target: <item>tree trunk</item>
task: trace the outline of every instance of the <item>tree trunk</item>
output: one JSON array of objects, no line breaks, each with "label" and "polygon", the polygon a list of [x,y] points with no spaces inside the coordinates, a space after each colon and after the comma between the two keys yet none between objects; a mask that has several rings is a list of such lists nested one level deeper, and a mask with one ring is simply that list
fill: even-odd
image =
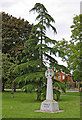
[{"label": "tree trunk", "polygon": [[14,86],[14,92],[16,92],[16,88]]},{"label": "tree trunk", "polygon": [[60,100],[60,94],[58,94],[57,97],[57,101]]},{"label": "tree trunk", "polygon": [[[43,62],[43,58],[42,47],[40,48],[41,50],[41,60],[40,67],[42,67]],[[43,34],[42,36],[43,29],[41,29],[41,45],[43,42]],[[42,18],[42,26],[43,24],[43,16]]]},{"label": "tree trunk", "polygon": [[41,94],[39,94],[41,93],[37,94],[37,101],[41,101]]},{"label": "tree trunk", "polygon": [[16,92],[16,83],[14,83],[14,92]]},{"label": "tree trunk", "polygon": [[2,92],[4,92],[5,83],[2,83]]},{"label": "tree trunk", "polygon": [[14,86],[14,82],[12,80],[11,87],[11,98],[14,98],[14,88],[13,90]]}]

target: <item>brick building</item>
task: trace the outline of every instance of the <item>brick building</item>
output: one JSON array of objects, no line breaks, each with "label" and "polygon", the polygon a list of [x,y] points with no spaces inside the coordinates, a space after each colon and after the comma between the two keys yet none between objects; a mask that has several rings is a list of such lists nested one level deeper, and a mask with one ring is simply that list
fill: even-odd
[{"label": "brick building", "polygon": [[54,76],[54,79],[59,80],[57,81],[63,82],[66,78],[67,76],[67,82],[69,82],[73,83],[72,76],[71,75],[67,75],[67,74],[60,72],[56,72],[60,75],[58,77]]}]

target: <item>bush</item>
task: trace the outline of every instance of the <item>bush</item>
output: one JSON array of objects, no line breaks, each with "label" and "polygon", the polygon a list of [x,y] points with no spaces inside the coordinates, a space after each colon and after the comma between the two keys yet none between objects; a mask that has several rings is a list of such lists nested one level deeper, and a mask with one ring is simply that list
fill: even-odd
[{"label": "bush", "polygon": [[11,84],[7,83],[5,85],[5,89],[11,89]]},{"label": "bush", "polygon": [[82,87],[82,83],[80,83],[80,87]]},{"label": "bush", "polygon": [[71,87],[71,83],[67,83],[66,85],[67,89],[70,89]]}]

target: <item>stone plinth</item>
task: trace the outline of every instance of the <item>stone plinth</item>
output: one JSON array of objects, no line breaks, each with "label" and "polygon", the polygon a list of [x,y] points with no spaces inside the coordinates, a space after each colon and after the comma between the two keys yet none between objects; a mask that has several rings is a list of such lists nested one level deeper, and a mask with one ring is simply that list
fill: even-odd
[{"label": "stone plinth", "polygon": [[59,111],[58,103],[54,100],[50,101],[46,100],[41,103],[41,107],[40,110],[43,111],[50,112],[54,112]]}]

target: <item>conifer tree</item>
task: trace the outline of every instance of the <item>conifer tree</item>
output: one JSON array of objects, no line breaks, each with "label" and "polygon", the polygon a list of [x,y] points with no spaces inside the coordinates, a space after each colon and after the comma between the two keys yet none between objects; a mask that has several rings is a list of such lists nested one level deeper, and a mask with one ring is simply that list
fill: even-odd
[{"label": "conifer tree", "polygon": [[30,91],[35,90],[36,90],[37,94],[37,100],[40,100],[41,98],[41,94],[45,91],[46,85],[45,70],[46,72],[47,66],[48,64],[49,68],[55,68],[53,67],[58,66],[58,63],[54,57],[52,57],[52,55],[56,55],[57,52],[60,52],[55,48],[54,50],[50,45],[50,44],[53,45],[57,44],[57,41],[55,40],[53,40],[48,37],[47,38],[46,32],[47,28],[52,28],[52,29],[56,35],[57,31],[56,33],[56,28],[51,24],[56,22],[55,21],[50,15],[49,15],[47,10],[44,6],[43,4],[37,3],[36,3],[34,7],[30,10],[30,12],[34,11],[38,13],[38,14],[36,18],[39,22],[35,25],[33,26],[29,40],[26,41],[24,45],[25,45],[25,50],[22,51],[27,55],[23,58],[22,62],[23,63],[19,65],[15,68],[14,72],[19,75],[15,80],[16,81],[19,83],[24,83],[24,88],[28,90],[30,89]]}]

